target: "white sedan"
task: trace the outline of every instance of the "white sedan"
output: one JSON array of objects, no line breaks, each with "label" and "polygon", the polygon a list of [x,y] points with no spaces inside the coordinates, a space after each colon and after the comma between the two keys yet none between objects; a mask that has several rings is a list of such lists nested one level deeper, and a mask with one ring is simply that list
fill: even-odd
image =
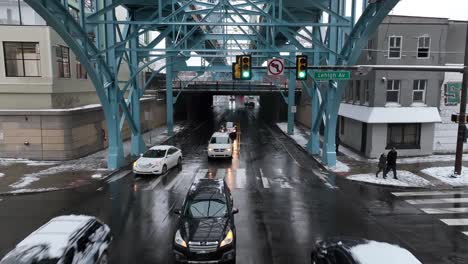
[{"label": "white sedan", "polygon": [[136,175],[141,174],[164,174],[170,169],[177,166],[181,166],[182,158],[182,154],[181,150],[172,146],[163,145],[150,148],[148,151],[141,155],[141,157],[133,163],[133,171]]}]

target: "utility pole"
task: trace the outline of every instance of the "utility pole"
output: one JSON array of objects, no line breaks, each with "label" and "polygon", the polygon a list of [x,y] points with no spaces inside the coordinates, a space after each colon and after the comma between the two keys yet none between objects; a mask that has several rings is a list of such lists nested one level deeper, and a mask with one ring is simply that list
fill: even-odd
[{"label": "utility pole", "polygon": [[457,139],[456,154],[454,174],[454,178],[455,177],[461,176],[462,168],[463,146],[465,137],[464,132],[465,134],[466,114],[467,95],[468,83],[468,24],[467,26],[467,30],[465,44],[465,48],[464,65],[462,86],[460,108],[459,119],[459,123]]}]

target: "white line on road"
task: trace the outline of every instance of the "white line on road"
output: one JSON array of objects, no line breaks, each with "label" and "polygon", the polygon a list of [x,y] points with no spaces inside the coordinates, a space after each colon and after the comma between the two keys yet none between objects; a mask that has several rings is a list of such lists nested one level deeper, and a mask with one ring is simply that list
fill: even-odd
[{"label": "white line on road", "polygon": [[459,195],[468,194],[468,192],[464,191],[445,191],[447,192],[441,191],[423,191],[421,192],[392,192],[393,195],[398,197],[407,196],[426,196],[445,195],[454,195],[461,194]]},{"label": "white line on road", "polygon": [[409,203],[414,205],[421,204],[434,204],[453,203],[468,203],[468,198],[442,198],[440,199],[429,199],[411,200],[405,200]]},{"label": "white line on road", "polygon": [[167,186],[166,184],[165,190],[169,190],[174,186],[178,184],[182,179],[182,177],[181,176],[183,175],[180,175],[175,179],[173,179]]},{"label": "white line on road", "polygon": [[453,208],[421,208],[422,211],[428,214],[451,214],[464,213],[468,213],[468,207],[458,207]]},{"label": "white line on road", "polygon": [[246,184],[246,169],[244,168],[238,168],[236,171],[236,188],[241,189],[239,188],[244,188]]},{"label": "white line on road", "polygon": [[125,170],[123,171],[118,173],[113,176],[109,179],[108,178],[107,183],[111,183],[121,179],[122,178],[126,176],[130,173],[132,172],[129,170]]},{"label": "white line on road", "polygon": [[152,190],[160,183],[163,178],[164,177],[168,174],[167,173],[164,175],[158,176],[158,178],[151,183],[148,187],[144,189],[145,191]]},{"label": "white line on road", "polygon": [[216,179],[224,179],[226,175],[226,169],[217,169],[216,175]]},{"label": "white line on road", "polygon": [[270,188],[270,185],[268,180],[265,176],[264,178],[264,174],[262,168],[260,168],[260,172],[262,181],[263,188]]},{"label": "white line on road", "polygon": [[463,226],[468,225],[468,218],[461,218],[459,219],[441,219],[441,221],[450,226]]}]

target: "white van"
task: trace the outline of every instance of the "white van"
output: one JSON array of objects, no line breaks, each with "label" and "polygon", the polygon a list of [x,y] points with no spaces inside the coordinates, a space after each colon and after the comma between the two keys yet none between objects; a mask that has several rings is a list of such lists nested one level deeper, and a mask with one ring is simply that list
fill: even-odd
[{"label": "white van", "polygon": [[233,143],[229,136],[229,133],[227,133],[215,132],[212,136],[208,143],[208,158],[222,158],[220,157],[228,158],[232,158],[233,148]]}]

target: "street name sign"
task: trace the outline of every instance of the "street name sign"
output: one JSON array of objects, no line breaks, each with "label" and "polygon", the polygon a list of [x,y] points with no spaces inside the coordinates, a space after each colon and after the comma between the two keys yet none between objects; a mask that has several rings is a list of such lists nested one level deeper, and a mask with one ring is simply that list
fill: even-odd
[{"label": "street name sign", "polygon": [[315,72],[314,73],[314,79],[318,81],[338,80],[348,80],[351,78],[351,74],[350,71],[317,71]]}]

